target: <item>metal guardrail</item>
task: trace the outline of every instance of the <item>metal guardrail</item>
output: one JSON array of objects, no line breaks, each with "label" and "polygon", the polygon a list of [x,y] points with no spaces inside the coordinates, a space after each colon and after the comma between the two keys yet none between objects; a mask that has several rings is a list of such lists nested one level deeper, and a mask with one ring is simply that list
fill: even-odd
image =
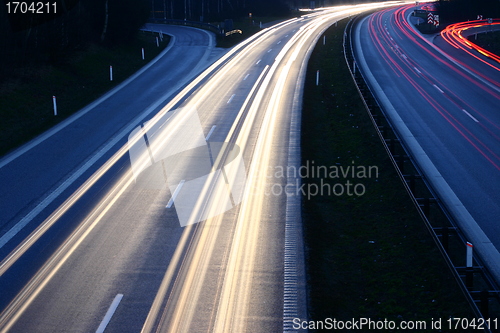
[{"label": "metal guardrail", "polygon": [[[477,318],[489,319],[491,313],[500,314],[500,290],[497,284],[483,263],[479,255],[475,253],[472,267],[465,267],[456,263],[464,262],[467,244],[465,237],[457,226],[451,215],[435,193],[430,182],[426,178],[402,141],[386,116],[383,108],[378,102],[375,95],[371,90],[361,70],[356,66],[354,50],[352,46],[352,29],[359,16],[350,19],[344,31],[343,50],[347,65],[370,118],[387,153],[409,195],[454,277],[469,303]],[[484,331],[497,332],[500,330],[492,329]]]}]

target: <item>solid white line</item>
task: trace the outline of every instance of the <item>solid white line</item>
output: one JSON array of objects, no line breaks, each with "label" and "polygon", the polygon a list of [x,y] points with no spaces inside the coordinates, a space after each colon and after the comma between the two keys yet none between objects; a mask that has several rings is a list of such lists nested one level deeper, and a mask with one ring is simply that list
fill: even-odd
[{"label": "solid white line", "polygon": [[246,80],[248,78],[250,74],[246,74],[246,75],[243,80]]},{"label": "solid white line", "polygon": [[109,308],[105,316],[96,331],[96,333],[103,333],[110,321],[119,304],[123,297],[123,294],[117,294]]},{"label": "solid white line", "polygon": [[175,199],[183,185],[185,181],[186,180],[181,180],[174,192],[166,207],[167,208],[171,208],[174,203]]},{"label": "solid white line", "polygon": [[235,96],[235,94],[233,94],[229,99],[227,102],[227,104],[231,103],[231,102]]},{"label": "solid white line", "polygon": [[206,141],[210,140],[209,139],[216,127],[216,125],[213,125],[206,138]]},{"label": "solid white line", "polygon": [[8,242],[34,218],[50,204],[64,191],[71,185],[84,173],[89,169],[104,155],[115,146],[118,142],[135,128],[140,121],[141,121],[163,102],[162,98],[149,107],[137,117],[129,123],[129,125],[113,138],[100,150],[89,159],[57,188],[46,197],[32,210],[26,215],[7,232],[0,238],[0,249]]},{"label": "solid white line", "polygon": [[474,121],[477,123],[480,122],[468,112],[464,109],[461,110],[467,115]]},{"label": "solid white line", "polygon": [[440,92],[444,94],[444,91],[437,86],[438,85],[433,84],[434,87]]}]

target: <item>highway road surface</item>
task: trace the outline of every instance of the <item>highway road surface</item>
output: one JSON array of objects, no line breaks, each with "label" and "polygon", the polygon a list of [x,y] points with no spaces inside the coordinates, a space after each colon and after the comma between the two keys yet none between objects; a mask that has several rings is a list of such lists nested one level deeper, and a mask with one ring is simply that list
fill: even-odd
[{"label": "highway road surface", "polygon": [[411,17],[414,5],[380,11],[360,21],[356,28],[355,47],[357,62],[391,121],[434,188],[468,238],[479,252],[498,281],[500,277],[499,265],[500,229],[498,218],[500,214],[500,107],[500,64],[476,52],[472,55],[454,47],[439,36],[422,36],[413,26]]},{"label": "highway road surface", "polygon": [[[293,173],[283,176],[272,172],[281,168],[298,168],[300,161],[300,112],[302,88],[308,56],[322,32],[336,21],[371,8],[391,5],[391,3],[350,7],[346,6],[312,12],[265,29],[227,52],[187,85],[181,83],[190,75],[172,78],[161,74],[168,66],[178,68],[187,60],[194,72],[208,62],[196,63],[195,59],[209,60],[213,45],[210,38],[189,34],[184,52],[178,48],[177,59],[162,58],[157,62],[165,67],[152,67],[130,83],[96,106],[100,111],[84,113],[85,121],[71,123],[60,129],[57,136],[50,136],[2,161],[2,202],[13,202],[3,220],[5,236],[12,230],[21,229],[2,246],[4,259],[0,264],[1,332],[271,332],[292,330],[292,317],[306,319],[304,270],[300,218],[300,180]],[[90,160],[93,165],[80,172],[82,181],[70,183],[23,228],[19,222],[70,178],[73,170],[86,166]],[[168,100],[165,92],[184,85],[183,91]],[[107,118],[109,110],[120,110]],[[37,192],[27,194],[32,186]],[[24,199],[19,204],[14,195]]]}]

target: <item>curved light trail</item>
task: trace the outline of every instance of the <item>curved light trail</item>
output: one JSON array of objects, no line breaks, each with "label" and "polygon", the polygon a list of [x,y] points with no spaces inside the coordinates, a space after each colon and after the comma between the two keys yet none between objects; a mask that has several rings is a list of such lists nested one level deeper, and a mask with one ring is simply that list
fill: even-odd
[{"label": "curved light trail", "polygon": [[497,55],[487,50],[468,40],[467,36],[463,36],[465,31],[469,33],[467,35],[475,34],[469,30],[471,29],[480,28],[490,30],[494,25],[497,30],[500,25],[500,19],[493,19],[491,24],[486,20],[480,20],[464,22],[449,25],[441,32],[441,36],[451,45],[466,52],[473,57],[483,62],[495,70],[500,71],[500,67],[492,64],[484,60],[472,51],[476,51],[482,55],[496,61],[496,62],[500,63],[500,56]]}]

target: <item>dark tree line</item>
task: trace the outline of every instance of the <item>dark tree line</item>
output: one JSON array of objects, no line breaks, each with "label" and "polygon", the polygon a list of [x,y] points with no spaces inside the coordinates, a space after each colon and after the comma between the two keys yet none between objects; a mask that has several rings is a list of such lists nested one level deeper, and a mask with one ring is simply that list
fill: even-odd
[{"label": "dark tree line", "polygon": [[[14,15],[8,13],[6,4],[10,1],[5,0],[0,11],[0,82],[7,72],[17,66],[27,64],[52,63],[64,62],[68,56],[92,43],[107,45],[117,44],[130,39],[149,18],[185,19],[195,21],[214,22],[245,17],[250,13],[254,16],[278,17],[288,14],[291,9],[309,7],[311,0],[46,0],[51,3],[57,2],[57,14],[33,14],[27,13]],[[370,0],[315,0],[316,7],[359,2],[365,2]]]},{"label": "dark tree line", "polygon": [[439,0],[439,9],[442,19],[448,22],[454,22],[472,20],[476,20],[478,15],[482,15],[484,19],[489,18],[496,18],[500,17],[500,0]]},{"label": "dark tree line", "polygon": [[[250,12],[254,16],[261,16],[274,17],[287,15],[292,10],[300,8],[309,8],[311,4],[312,0],[148,0],[151,2],[152,14],[155,19],[175,19],[210,22],[222,21],[229,18],[248,17]],[[314,3],[316,7],[339,5],[374,1],[372,0],[315,0]]]},{"label": "dark tree line", "polygon": [[0,12],[0,75],[13,66],[28,63],[34,64],[41,63],[57,63],[76,50],[87,47],[91,43],[98,43],[108,45],[119,43],[130,38],[147,20],[150,14],[150,4],[148,0],[54,0],[50,3],[57,2],[57,10],[55,15],[52,6],[48,8],[52,13],[39,14],[25,13],[9,14],[4,3]]},{"label": "dark tree line", "polygon": [[208,22],[221,21],[225,19],[243,17],[251,13],[256,16],[280,16],[286,14],[289,9],[289,4],[281,0],[150,0],[152,9],[153,17],[160,19],[164,18],[169,19],[184,19],[194,21],[201,21]]}]

